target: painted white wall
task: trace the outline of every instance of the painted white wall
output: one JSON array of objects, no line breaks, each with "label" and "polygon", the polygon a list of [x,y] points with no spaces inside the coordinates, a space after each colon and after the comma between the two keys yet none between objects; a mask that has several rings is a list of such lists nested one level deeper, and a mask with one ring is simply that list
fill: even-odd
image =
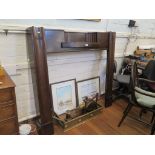
[{"label": "painted white wall", "polygon": [[[10,20],[0,20],[0,60],[16,84],[16,92],[18,112],[19,120],[21,121],[35,116],[37,112],[36,111],[32,86],[31,73],[28,67],[28,60],[26,44],[26,37],[24,33],[9,33],[6,36],[3,29],[18,29],[23,30],[28,27],[33,25],[36,26],[41,26],[49,28],[59,29],[63,29],[71,31],[102,31],[100,32],[109,31],[114,31],[117,33],[116,44],[115,56],[117,60],[119,67],[121,64],[124,50],[128,41],[128,37],[130,37],[129,42],[127,48],[126,54],[132,54],[138,45],[155,45],[155,20],[135,20],[137,21],[136,25],[139,27],[131,29],[127,27],[129,19],[110,20],[104,19],[100,22],[95,22],[79,20],[72,20],[66,19],[58,20],[54,19],[50,20]],[[80,53],[76,52],[72,53],[66,53],[48,54],[47,58],[48,62],[49,75],[50,83],[69,79],[74,78],[80,80],[100,75],[101,79],[101,89],[102,93],[104,92],[105,80],[106,55],[106,51],[97,52],[89,51],[86,52]]]}]

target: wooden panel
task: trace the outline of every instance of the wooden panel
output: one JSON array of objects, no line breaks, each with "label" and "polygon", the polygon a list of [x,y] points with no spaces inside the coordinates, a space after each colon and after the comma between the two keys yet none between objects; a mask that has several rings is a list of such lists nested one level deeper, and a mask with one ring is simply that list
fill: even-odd
[{"label": "wooden panel", "polygon": [[89,42],[97,42],[97,33],[86,33],[86,41]]},{"label": "wooden panel", "polygon": [[13,100],[13,97],[12,90],[9,88],[5,89],[1,89],[0,92],[0,105],[3,104],[8,104],[6,103]]},{"label": "wooden panel", "polygon": [[58,52],[62,51],[61,46],[61,42],[64,42],[64,31],[60,30],[53,30],[45,29],[45,34],[46,48],[47,52]]},{"label": "wooden panel", "polygon": [[[78,48],[82,50],[87,49],[107,49],[108,47],[108,33],[99,33],[95,32],[89,33],[71,32],[65,32],[62,30],[55,30],[45,29],[45,33],[46,51],[47,53],[54,52],[52,53],[59,52],[74,51],[76,51]],[[88,43],[88,47],[87,45]],[[71,49],[72,47],[72,51]],[[65,48],[67,49],[64,49]]]},{"label": "wooden panel", "polygon": [[113,73],[114,59],[115,47],[115,43],[116,33],[112,32],[110,32],[109,35],[109,45],[107,53],[107,60],[106,75],[106,79],[105,94],[105,106],[107,107],[112,105],[112,89]]},{"label": "wooden panel", "polygon": [[6,135],[17,134],[18,132],[17,124],[17,120],[16,117],[12,117],[14,118],[11,118],[5,121],[1,122],[0,123],[0,134],[2,135]]},{"label": "wooden panel", "polygon": [[105,48],[104,49],[106,48],[107,50],[109,47],[109,32],[107,32],[99,33],[98,31],[97,36],[97,42],[99,42],[103,45],[101,46]]},{"label": "wooden panel", "polygon": [[15,116],[15,103],[11,103],[13,102],[9,103],[5,105],[0,105],[0,121],[7,119],[11,117]]},{"label": "wooden panel", "polygon": [[85,42],[86,40],[86,35],[85,37],[86,33],[72,32],[65,32],[65,41],[68,42]]},{"label": "wooden panel", "polygon": [[[36,79],[37,87],[37,97],[39,101],[40,119],[41,120],[40,123],[41,128],[40,133],[43,134],[51,134],[53,133],[52,114],[52,107],[49,83],[48,71],[47,64],[46,50],[50,47],[46,45],[48,44],[53,40],[54,42],[54,38],[50,35],[53,35],[53,32],[49,31],[49,33],[46,33],[46,36],[44,29],[42,28],[39,29],[32,27],[32,33],[33,31],[32,37],[34,48],[32,59],[33,59],[36,72],[34,80]],[[49,35],[47,40],[46,37],[47,35]],[[53,44],[52,41],[51,44]],[[57,42],[57,37],[56,40]],[[51,47],[53,47],[52,45]]]}]

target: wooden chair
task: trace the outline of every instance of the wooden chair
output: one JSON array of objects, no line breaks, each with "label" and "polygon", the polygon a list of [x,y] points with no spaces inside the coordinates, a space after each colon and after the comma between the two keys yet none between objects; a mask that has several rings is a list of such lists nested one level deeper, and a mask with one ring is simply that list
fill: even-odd
[{"label": "wooden chair", "polygon": [[[144,77],[145,78],[149,80],[151,80],[155,81],[155,60],[150,60],[143,71],[142,74]],[[151,83],[149,83],[148,86],[149,87],[151,91],[155,92],[155,84]]]},{"label": "wooden chair", "polygon": [[[131,96],[128,104],[126,109],[125,110],[123,114],[123,116],[118,125],[118,127],[120,127],[122,123],[128,114],[131,110],[133,106],[135,106],[139,107],[144,110],[149,111],[153,113],[153,116],[151,122],[153,122],[154,123],[150,124],[152,126],[151,130],[151,134],[154,134],[155,126],[155,120],[153,121],[155,114],[155,93],[153,93],[149,91],[147,91],[141,88],[140,84],[141,82],[150,83],[154,83],[155,85],[155,81],[147,80],[149,79],[138,78],[137,74],[138,76],[137,65],[135,61],[132,67],[131,76],[131,81],[130,79],[131,85]],[[143,121],[139,120],[140,121],[144,123]]]}]

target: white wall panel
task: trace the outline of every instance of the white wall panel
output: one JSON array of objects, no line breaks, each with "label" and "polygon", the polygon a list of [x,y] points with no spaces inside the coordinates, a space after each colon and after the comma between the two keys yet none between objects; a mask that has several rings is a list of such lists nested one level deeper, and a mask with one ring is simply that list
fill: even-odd
[{"label": "white wall panel", "polygon": [[122,32],[128,32],[126,33],[130,32],[130,30],[127,25],[128,25],[129,20],[123,19],[125,20],[121,20],[117,19],[119,20],[110,19],[109,21],[108,19],[108,26],[107,31]]},{"label": "white wall panel", "polygon": [[132,53],[136,50],[137,46],[142,45],[155,45],[155,39],[131,39],[131,40],[127,48],[127,54],[134,54]]}]

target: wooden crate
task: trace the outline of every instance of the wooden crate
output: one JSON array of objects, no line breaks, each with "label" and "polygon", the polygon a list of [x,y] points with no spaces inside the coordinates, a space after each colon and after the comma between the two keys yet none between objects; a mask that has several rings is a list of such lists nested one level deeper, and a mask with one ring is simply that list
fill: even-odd
[{"label": "wooden crate", "polygon": [[152,51],[150,50],[140,50],[138,49],[133,53],[138,56],[144,55],[148,56],[152,54]]},{"label": "wooden crate", "polygon": [[97,104],[97,109],[96,109],[92,111],[82,115],[70,120],[66,121],[65,118],[65,114],[64,114],[57,116],[53,116],[54,122],[58,123],[64,130],[65,131],[66,131],[81,124],[90,119],[98,114],[102,112],[103,108],[104,107],[99,104]]}]

